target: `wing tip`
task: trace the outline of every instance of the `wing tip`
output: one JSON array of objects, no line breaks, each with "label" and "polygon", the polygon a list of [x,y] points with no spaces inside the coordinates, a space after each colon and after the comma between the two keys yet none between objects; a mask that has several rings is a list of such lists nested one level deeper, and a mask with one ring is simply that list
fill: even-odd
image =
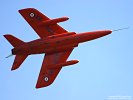
[{"label": "wing tip", "polygon": [[36,86],[36,90],[37,89],[41,88],[46,87],[52,84],[55,78],[51,78],[46,76],[44,78],[40,77],[37,82]]},{"label": "wing tip", "polygon": [[36,89],[43,88],[39,85],[36,85]]},{"label": "wing tip", "polygon": [[42,82],[41,83],[37,83],[36,85],[36,89],[37,89],[41,88],[46,87],[52,84],[53,83],[47,83],[49,84]]},{"label": "wing tip", "polygon": [[20,13],[27,10],[37,10],[34,8],[26,8],[18,10],[19,14]]},{"label": "wing tip", "polygon": [[13,35],[10,34],[6,34],[2,35],[6,38],[6,37],[11,36]]},{"label": "wing tip", "polygon": [[11,69],[11,71],[13,71],[19,68],[15,66],[14,68],[14,65]]},{"label": "wing tip", "polygon": [[36,89],[37,89],[49,86],[50,84],[49,85],[41,84],[36,84]]},{"label": "wing tip", "polygon": [[19,13],[22,14],[26,12],[31,12],[32,11],[39,12],[37,9],[33,8],[26,8],[18,10]]}]

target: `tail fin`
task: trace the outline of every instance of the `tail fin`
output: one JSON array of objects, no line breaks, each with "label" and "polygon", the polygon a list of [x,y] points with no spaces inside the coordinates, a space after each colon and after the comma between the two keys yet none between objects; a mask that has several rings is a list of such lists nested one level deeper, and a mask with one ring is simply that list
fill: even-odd
[{"label": "tail fin", "polygon": [[15,47],[23,44],[26,43],[21,40],[11,35],[7,34],[3,36],[10,42],[13,47]]},{"label": "tail fin", "polygon": [[19,67],[27,57],[29,55],[16,55],[15,58],[13,65],[11,69],[12,70],[16,70],[18,67],[19,69]]},{"label": "tail fin", "polygon": [[[24,42],[21,40],[11,35],[7,34],[3,36],[10,42],[13,47],[16,47],[25,43],[26,42]],[[11,69],[11,70],[15,70],[15,69],[19,68],[19,67],[27,57],[29,55],[16,55],[15,58],[13,65]],[[9,54],[8,58],[10,56]]]}]

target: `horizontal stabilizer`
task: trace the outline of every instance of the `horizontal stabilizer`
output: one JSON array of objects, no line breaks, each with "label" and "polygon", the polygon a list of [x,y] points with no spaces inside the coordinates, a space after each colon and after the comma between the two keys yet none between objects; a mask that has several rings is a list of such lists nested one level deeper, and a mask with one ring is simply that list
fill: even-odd
[{"label": "horizontal stabilizer", "polygon": [[7,34],[3,36],[10,42],[13,47],[16,47],[25,43],[26,42],[24,42],[21,40],[11,35]]},{"label": "horizontal stabilizer", "polygon": [[16,70],[18,67],[19,69],[19,67],[27,57],[29,55],[16,55],[15,58],[13,65],[11,69],[12,70]]}]

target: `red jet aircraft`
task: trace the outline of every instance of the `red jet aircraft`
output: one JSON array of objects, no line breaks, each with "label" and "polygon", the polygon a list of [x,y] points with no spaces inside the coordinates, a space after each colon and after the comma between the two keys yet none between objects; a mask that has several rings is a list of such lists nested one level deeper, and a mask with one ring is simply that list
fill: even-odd
[{"label": "red jet aircraft", "polygon": [[12,50],[12,55],[16,55],[15,58],[13,65],[11,69],[11,70],[15,70],[20,67],[20,66],[27,57],[29,55],[36,54],[40,54],[45,53],[44,59],[42,65],[38,79],[36,86],[36,88],[46,87],[47,86],[53,83],[53,82],[58,74],[62,68],[62,67],[78,63],[80,61],[76,60],[67,61],[67,59],[71,53],[74,48],[78,46],[78,44],[84,42],[96,39],[109,34],[113,31],[109,30],[104,30],[98,31],[88,32],[77,34],[74,32],[69,32],[64,29],[57,24],[57,23],[65,21],[69,19],[68,17],[57,18],[55,19],[50,19],[37,10],[33,8],[29,8],[25,9],[19,10],[19,12],[30,25],[39,36],[40,37],[39,39],[28,42],[24,42],[21,40],[13,36],[8,34],[4,35],[4,36],[11,44],[14,48]]}]

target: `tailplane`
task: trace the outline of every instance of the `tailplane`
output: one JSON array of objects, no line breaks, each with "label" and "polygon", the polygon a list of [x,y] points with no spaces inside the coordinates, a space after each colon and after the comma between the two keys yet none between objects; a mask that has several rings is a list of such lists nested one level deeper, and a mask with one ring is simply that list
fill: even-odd
[{"label": "tailplane", "polygon": [[[11,35],[8,34],[4,35],[4,36],[14,48],[15,47],[25,44],[23,43],[26,43],[21,40]],[[20,67],[20,66],[24,61],[27,57],[29,55],[16,55],[15,58],[13,65],[11,69],[11,70],[15,70]],[[12,56],[12,54],[6,57],[7,58],[11,56]]]},{"label": "tailplane", "polygon": [[10,42],[13,47],[16,47],[25,43],[26,42],[24,42],[21,40],[11,35],[7,34],[3,36]]},{"label": "tailplane", "polygon": [[15,70],[20,67],[20,66],[27,57],[29,55],[16,55],[15,58],[13,65],[11,69],[11,70]]}]

